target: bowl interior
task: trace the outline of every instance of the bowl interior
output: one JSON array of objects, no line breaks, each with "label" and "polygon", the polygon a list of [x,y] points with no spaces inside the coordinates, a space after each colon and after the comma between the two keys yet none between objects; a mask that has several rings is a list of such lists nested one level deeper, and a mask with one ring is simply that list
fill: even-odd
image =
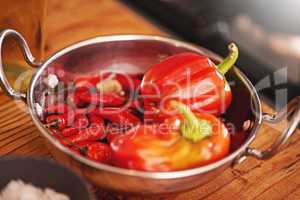
[{"label": "bowl interior", "polygon": [[[41,103],[41,97],[43,93],[48,92],[41,79],[50,73],[54,73],[58,71],[63,70],[69,80],[72,80],[74,76],[81,75],[95,74],[102,70],[111,70],[115,71],[143,73],[153,64],[158,62],[167,57],[182,52],[194,52],[209,56],[213,61],[217,62],[221,59],[216,55],[202,48],[174,40],[164,38],[139,36],[110,36],[106,37],[101,37],[76,44],[56,54],[45,63],[40,70],[39,76],[34,83],[33,96],[33,103]],[[225,75],[231,86],[233,94],[233,100],[230,107],[224,117],[229,124],[232,125],[232,133],[238,133],[233,135],[233,140],[240,140],[240,133],[243,127],[245,121],[250,120],[254,125],[260,120],[253,113],[253,111],[260,112],[260,107],[258,98],[253,94],[254,90],[252,85],[238,69],[233,68]],[[239,144],[232,147],[233,152],[240,146],[253,138],[254,131],[251,130],[256,126],[252,126],[253,128],[245,132],[245,139]]]},{"label": "bowl interior", "polygon": [[90,199],[88,190],[85,183],[78,177],[74,173],[70,171],[65,168],[53,163],[52,161],[30,158],[12,157],[8,158],[0,158],[0,191],[12,180],[21,180],[26,183],[30,183],[37,187],[42,188],[51,188],[58,192],[66,194],[73,200]]}]

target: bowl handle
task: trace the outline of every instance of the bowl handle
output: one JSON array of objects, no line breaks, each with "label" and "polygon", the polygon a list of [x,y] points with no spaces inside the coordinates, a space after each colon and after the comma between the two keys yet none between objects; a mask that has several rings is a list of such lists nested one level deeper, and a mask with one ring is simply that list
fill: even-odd
[{"label": "bowl handle", "polygon": [[4,90],[10,97],[20,99],[24,99],[26,98],[26,94],[15,90],[12,88],[7,79],[3,69],[2,52],[3,43],[5,38],[9,36],[11,36],[17,41],[21,48],[25,60],[30,66],[37,67],[41,65],[42,64],[36,61],[36,60],[31,53],[29,48],[25,40],[21,34],[14,30],[10,29],[6,29],[0,32],[0,80]]},{"label": "bowl handle", "polygon": [[287,124],[287,126],[283,132],[271,146],[266,150],[260,150],[251,148],[247,148],[246,152],[246,156],[252,156],[258,159],[264,160],[270,158],[276,154],[282,145],[284,145],[288,139],[295,131],[300,121],[300,96],[297,96],[289,102],[287,106],[278,113],[276,114],[270,114],[264,113],[263,116],[263,121],[270,123],[277,123],[285,119],[285,117],[289,117],[290,119]]}]

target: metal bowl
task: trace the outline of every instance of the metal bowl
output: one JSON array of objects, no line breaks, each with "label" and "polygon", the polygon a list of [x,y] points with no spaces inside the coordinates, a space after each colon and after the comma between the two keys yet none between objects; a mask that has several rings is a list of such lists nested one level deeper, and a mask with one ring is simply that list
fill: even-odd
[{"label": "metal bowl", "polygon": [[[217,176],[224,170],[234,164],[241,162],[247,156],[253,156],[259,159],[267,159],[274,155],[279,148],[295,130],[300,120],[300,102],[298,97],[290,102],[284,110],[277,115],[263,114],[262,111],[260,100],[254,87],[244,74],[236,68],[231,69],[227,75],[227,79],[231,84],[233,95],[233,101],[225,116],[229,121],[234,122],[235,126],[242,127],[245,121],[251,122],[251,127],[248,131],[248,136],[244,143],[237,149],[233,151],[226,157],[211,164],[197,168],[180,171],[168,172],[147,172],[125,169],[98,163],[77,155],[62,145],[54,138],[49,133],[39,119],[35,105],[38,101],[44,89],[41,87],[42,77],[51,71],[55,70],[56,63],[61,63],[65,66],[64,70],[69,73],[91,74],[102,69],[116,69],[125,71],[144,72],[152,64],[156,63],[165,57],[178,53],[187,51],[207,55],[216,62],[220,61],[220,57],[205,49],[191,44],[168,38],[156,36],[140,35],[127,35],[105,36],[95,38],[80,42],[61,50],[42,63],[36,62],[29,50],[22,36],[14,30],[5,30],[0,33],[0,52],[3,41],[6,36],[12,36],[21,44],[26,61],[31,65],[39,67],[31,81],[30,87],[27,94],[23,94],[13,89],[6,80],[0,61],[0,77],[3,85],[6,90],[8,95],[14,98],[25,99],[28,105],[29,111],[34,122],[40,131],[42,136],[46,138],[47,144],[53,155],[57,160],[80,174],[96,186],[110,190],[121,192],[148,195],[178,192],[191,189],[203,184]],[[253,149],[249,147],[250,143],[254,140],[258,130],[263,121],[275,123],[281,120],[287,114],[291,116],[290,122],[276,142],[268,149],[264,151]]]}]

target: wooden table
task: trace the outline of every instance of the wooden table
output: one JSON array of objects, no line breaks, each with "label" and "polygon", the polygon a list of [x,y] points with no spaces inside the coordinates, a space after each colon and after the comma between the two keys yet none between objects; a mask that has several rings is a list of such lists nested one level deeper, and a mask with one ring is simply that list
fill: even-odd
[{"label": "wooden table", "polygon": [[[267,161],[260,161],[253,158],[247,158],[244,162],[233,169],[229,169],[215,179],[203,186],[191,191],[167,198],[165,199],[186,200],[193,200],[204,199],[208,200],[233,199],[273,199],[300,199],[300,131],[298,130],[289,140],[286,148],[271,159]],[[48,55],[70,44],[80,40],[98,35],[126,33],[138,33],[164,35],[157,27],[124,5],[116,1],[108,0],[92,0],[88,1],[80,0],[68,0],[64,1],[54,0],[50,0],[48,8],[46,50],[46,54]],[[0,155],[16,154],[36,156],[51,157],[39,135],[38,131],[33,124],[29,115],[26,111],[26,105],[21,102],[16,102],[1,94],[0,97]],[[257,138],[252,146],[262,149],[267,147],[281,131],[285,124],[280,124],[273,126],[264,124],[260,130]],[[264,111],[272,111],[266,104],[263,104]],[[143,199],[137,197],[131,199]]]}]

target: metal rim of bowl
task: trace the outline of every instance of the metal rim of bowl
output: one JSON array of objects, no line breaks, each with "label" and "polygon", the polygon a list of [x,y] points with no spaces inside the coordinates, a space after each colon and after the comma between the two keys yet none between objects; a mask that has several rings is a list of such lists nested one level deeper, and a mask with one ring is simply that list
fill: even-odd
[{"label": "metal rim of bowl", "polygon": [[215,58],[220,59],[220,57],[208,50],[198,46],[166,37],[151,35],[110,35],[108,36],[101,36],[79,42],[65,48],[59,51],[50,57],[42,64],[34,75],[30,83],[30,86],[27,92],[27,98],[28,108],[34,123],[38,128],[44,137],[52,143],[57,148],[65,153],[69,156],[78,161],[96,169],[124,175],[155,179],[173,179],[191,176],[207,172],[219,167],[229,162],[232,162],[245,152],[250,143],[254,140],[258,129],[262,122],[262,112],[260,100],[255,88],[249,80],[239,69],[235,68],[237,74],[251,93],[252,98],[251,98],[255,108],[256,113],[257,113],[254,124],[247,140],[247,141],[236,150],[224,158],[210,164],[187,170],[166,172],[149,172],[127,169],[99,163],[90,160],[82,156],[80,156],[74,153],[68,148],[62,145],[60,142],[50,135],[48,130],[43,125],[39,119],[34,106],[33,94],[36,82],[42,73],[47,67],[51,63],[58,58],[71,51],[86,46],[99,43],[118,41],[129,41],[140,40],[157,41],[178,47],[182,47],[195,52],[213,55]]}]

